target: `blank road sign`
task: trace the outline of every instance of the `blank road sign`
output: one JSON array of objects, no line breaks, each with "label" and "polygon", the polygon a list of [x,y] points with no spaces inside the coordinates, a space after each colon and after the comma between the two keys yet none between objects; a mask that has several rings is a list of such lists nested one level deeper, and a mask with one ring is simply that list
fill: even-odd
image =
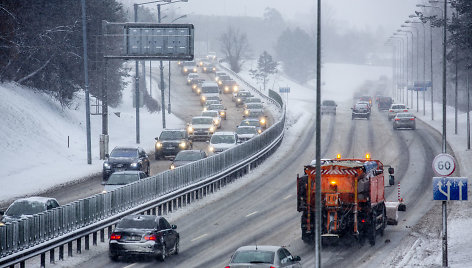
[{"label": "blank road sign", "polygon": [[448,200],[464,201],[468,200],[467,190],[468,178],[462,177],[433,177],[433,200],[441,200],[450,201]]}]

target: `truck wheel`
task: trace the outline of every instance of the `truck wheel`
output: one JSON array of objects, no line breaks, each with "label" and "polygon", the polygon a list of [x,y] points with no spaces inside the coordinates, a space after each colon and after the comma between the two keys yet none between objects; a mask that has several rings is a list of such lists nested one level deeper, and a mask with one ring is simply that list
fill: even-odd
[{"label": "truck wheel", "polygon": [[370,245],[373,246],[375,245],[376,231],[376,223],[375,218],[376,220],[376,214],[374,209],[372,212],[372,217],[370,225],[368,231],[368,237]]}]

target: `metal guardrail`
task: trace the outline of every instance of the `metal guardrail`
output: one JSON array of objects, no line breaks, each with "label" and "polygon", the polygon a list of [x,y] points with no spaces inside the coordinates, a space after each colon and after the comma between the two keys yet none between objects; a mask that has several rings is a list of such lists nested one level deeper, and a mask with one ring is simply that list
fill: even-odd
[{"label": "metal guardrail", "polygon": [[[96,244],[97,232],[100,232],[100,239],[103,243],[105,229],[111,232],[112,226],[123,216],[132,213],[164,214],[203,196],[208,192],[212,192],[258,165],[277,148],[283,138],[285,125],[285,114],[282,114],[280,120],[258,136],[246,142],[221,153],[193,163],[157,174],[153,176],[106,193],[97,194],[27,218],[0,226],[0,267],[12,266],[18,263],[23,267],[27,259],[40,255],[42,268],[45,264],[45,253],[49,251],[51,260],[54,261],[54,249],[59,247],[59,259],[63,259],[64,245],[68,246],[68,254],[72,257],[72,241],[77,241],[77,251],[81,250],[82,237],[85,239],[85,248],[88,249],[89,235],[93,234],[93,243]],[[280,109],[282,108],[278,103],[270,99]]]}]

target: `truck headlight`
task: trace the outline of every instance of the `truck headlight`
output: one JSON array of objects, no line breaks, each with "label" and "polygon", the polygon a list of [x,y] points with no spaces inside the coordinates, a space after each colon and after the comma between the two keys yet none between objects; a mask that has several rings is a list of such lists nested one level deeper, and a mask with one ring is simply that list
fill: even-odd
[{"label": "truck headlight", "polygon": [[213,133],[215,130],[214,126],[213,126],[209,128],[209,132]]},{"label": "truck headlight", "polygon": [[185,149],[186,148],[186,144],[183,140],[182,142],[180,142],[179,146],[181,149]]},{"label": "truck headlight", "polygon": [[138,163],[131,163],[130,167],[131,166],[133,168],[137,168],[138,167]]},{"label": "truck headlight", "polygon": [[156,150],[158,150],[162,148],[162,143],[160,142],[156,142],[155,146]]},{"label": "truck headlight", "polygon": [[171,170],[175,169],[175,165],[173,164],[171,164],[170,167]]}]

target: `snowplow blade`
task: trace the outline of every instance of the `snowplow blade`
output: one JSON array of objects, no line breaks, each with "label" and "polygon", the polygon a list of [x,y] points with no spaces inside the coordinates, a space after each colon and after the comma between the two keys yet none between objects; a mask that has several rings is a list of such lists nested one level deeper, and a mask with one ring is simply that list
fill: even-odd
[{"label": "snowplow blade", "polygon": [[401,202],[385,202],[387,219],[387,224],[390,225],[397,225],[398,223],[398,212],[400,207],[406,205],[399,203]]}]

